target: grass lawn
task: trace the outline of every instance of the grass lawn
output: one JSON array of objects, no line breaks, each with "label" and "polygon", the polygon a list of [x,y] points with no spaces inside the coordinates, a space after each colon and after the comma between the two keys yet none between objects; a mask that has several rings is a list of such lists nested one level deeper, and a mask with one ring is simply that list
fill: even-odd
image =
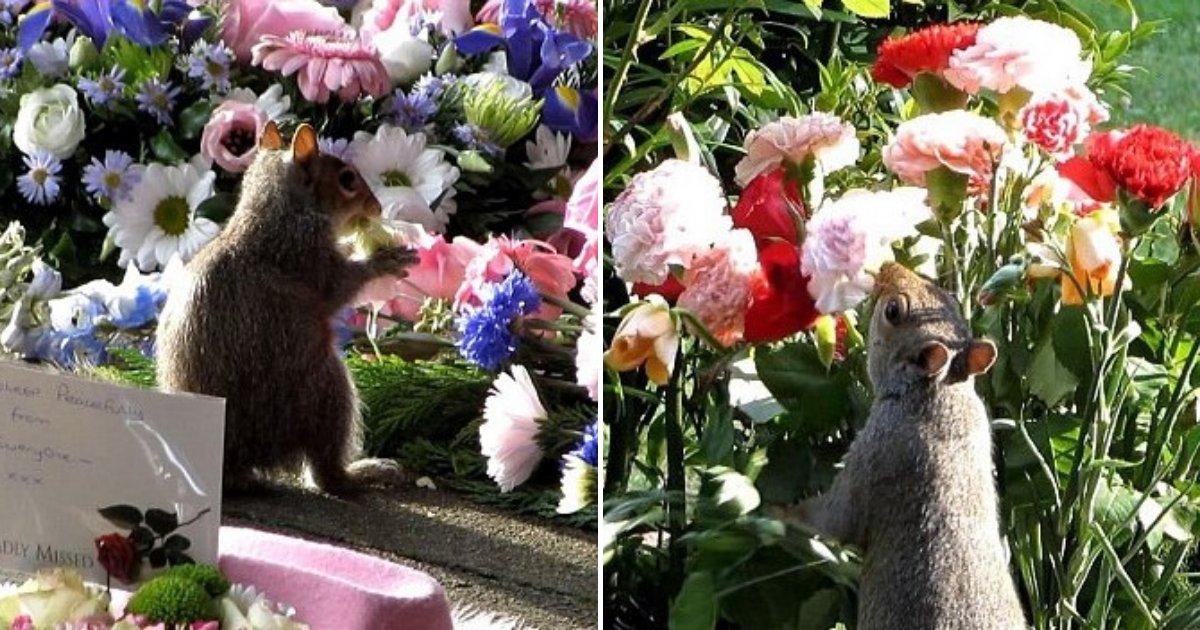
[{"label": "grass lawn", "polygon": [[[1141,46],[1133,49],[1127,57],[1128,64],[1143,68],[1127,87],[1132,95],[1132,103],[1112,103],[1114,122],[1120,124],[1143,122],[1153,123],[1175,131],[1194,141],[1200,141],[1200,92],[1195,88],[1200,71],[1200,0],[1134,0],[1141,20],[1169,20],[1160,33]],[[1128,28],[1128,17],[1115,0],[1075,0],[1075,5],[1092,15],[1100,26],[1110,28]]]}]

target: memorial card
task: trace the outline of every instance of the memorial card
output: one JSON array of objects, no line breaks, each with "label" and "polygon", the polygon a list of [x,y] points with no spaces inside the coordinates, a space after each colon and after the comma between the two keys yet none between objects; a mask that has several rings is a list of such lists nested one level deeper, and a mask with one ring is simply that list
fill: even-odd
[{"label": "memorial card", "polygon": [[105,583],[107,565],[116,586],[149,576],[154,569],[190,561],[216,563],[220,514],[225,401],[206,397],[170,394],[92,381],[0,361],[0,504],[5,510],[0,522],[0,571],[31,572],[56,565],[76,569],[88,580]]}]

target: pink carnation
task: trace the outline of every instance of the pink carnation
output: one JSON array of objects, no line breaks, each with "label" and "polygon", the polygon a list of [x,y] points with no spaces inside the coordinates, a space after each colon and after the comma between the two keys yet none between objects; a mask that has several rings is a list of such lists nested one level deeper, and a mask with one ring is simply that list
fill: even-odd
[{"label": "pink carnation", "polygon": [[883,151],[883,164],[904,182],[924,187],[927,173],[941,166],[968,176],[974,186],[986,188],[990,183],[993,162],[999,159],[1007,139],[1005,132],[992,120],[964,110],[954,110],[947,112],[922,115],[900,124],[892,140]]},{"label": "pink carnation", "polygon": [[436,235],[418,248],[419,262],[407,269],[407,276],[402,279],[386,278],[370,283],[359,298],[359,302],[371,302],[380,305],[380,313],[414,322],[420,318],[420,310],[426,299],[453,301],[465,278],[467,265],[483,251],[483,246],[469,238],[460,236],[448,242],[442,235]]},{"label": "pink carnation", "polygon": [[406,26],[415,23],[428,13],[440,16],[438,27],[441,32],[448,35],[464,33],[473,26],[469,0],[372,0],[368,9],[363,15],[361,31],[366,41],[371,41],[376,34],[389,30],[395,26]]},{"label": "pink carnation", "polygon": [[773,169],[785,161],[800,163],[811,155],[819,162],[824,172],[829,173],[851,165],[857,160],[860,146],[853,127],[836,116],[822,112],[816,112],[800,117],[784,117],[748,134],[743,144],[747,155],[735,166],[735,181],[743,187],[760,174]]},{"label": "pink carnation", "polygon": [[851,190],[835,201],[825,203],[807,224],[805,241],[802,246],[801,269],[808,278],[808,289],[821,313],[833,314],[853,308],[869,295],[874,285],[873,273],[885,262],[894,259],[891,246],[894,241],[917,234],[915,225],[931,217],[931,211],[925,203],[925,190],[903,187],[890,191],[874,192]]},{"label": "pink carnation", "polygon": [[694,257],[706,251],[729,232],[733,222],[725,213],[726,202],[719,181],[703,167],[671,158],[652,170],[635,175],[626,188],[612,203],[604,223],[605,234],[611,244],[616,272],[627,282],[660,285],[666,281],[673,266],[687,269]]},{"label": "pink carnation", "polygon": [[[571,259],[556,252],[546,243],[531,240],[513,241],[504,235],[492,238],[482,246],[465,268],[464,280],[455,295],[455,310],[469,306],[481,305],[480,291],[485,283],[501,281],[515,269],[521,270],[533,283],[540,293],[553,296],[565,300],[577,282],[571,263]],[[546,320],[555,320],[561,313],[562,309],[545,301],[533,317]]]},{"label": "pink carnation", "polygon": [[347,26],[335,8],[324,6],[315,0],[230,0],[226,3],[225,16],[222,23],[222,39],[234,52],[239,61],[246,63],[251,60],[252,49],[265,35],[282,36],[294,31],[319,32],[338,32]]},{"label": "pink carnation", "polygon": [[1073,147],[1081,142],[1090,132],[1092,126],[1108,120],[1108,112],[1086,86],[1078,85],[1059,92],[1035,96],[1020,110],[1019,117],[1024,135],[1032,142],[1053,156],[1064,157],[1071,153]]},{"label": "pink carnation", "polygon": [[984,26],[978,32],[973,46],[955,51],[950,58],[949,67],[944,73],[946,80],[959,89],[970,94],[978,93],[982,88],[1005,94],[1016,86],[1032,93],[1057,91],[1086,80],[1091,73],[1091,62],[1081,59],[1082,48],[1079,38],[1073,31],[1061,26],[1023,16],[1000,18]]},{"label": "pink carnation", "polygon": [[284,76],[297,75],[297,81],[305,100],[324,104],[335,91],[343,101],[353,101],[363,94],[379,97],[389,92],[391,82],[386,70],[373,47],[359,40],[351,30],[325,34],[308,34],[297,31],[285,36],[265,35],[253,48],[253,63],[271,71],[277,71]]},{"label": "pink carnation", "polygon": [[491,392],[484,405],[484,422],[479,428],[481,452],[487,459],[487,473],[499,486],[502,492],[509,492],[529,478],[543,457],[537,438],[540,422],[548,418],[527,370],[523,366],[514,365],[509,373],[501,373],[493,384]]},{"label": "pink carnation", "polygon": [[757,253],[753,235],[748,229],[735,229],[730,232],[724,241],[696,258],[683,279],[686,287],[676,304],[693,312],[721,344],[728,346],[742,339],[745,327],[745,315],[749,303],[753,278],[758,268]]},{"label": "pink carnation", "polygon": [[254,104],[228,99],[216,108],[204,128],[202,138],[201,153],[204,157],[214,161],[226,171],[237,173],[245,171],[253,161],[257,152],[258,142],[262,131],[269,119],[268,114]]}]

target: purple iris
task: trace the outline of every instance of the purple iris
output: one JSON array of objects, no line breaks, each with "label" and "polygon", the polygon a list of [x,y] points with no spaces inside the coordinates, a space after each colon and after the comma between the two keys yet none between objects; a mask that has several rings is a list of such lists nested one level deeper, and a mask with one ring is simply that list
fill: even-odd
[{"label": "purple iris", "polygon": [[178,28],[183,44],[188,47],[203,31],[212,20],[191,9],[186,0],[164,0],[156,13],[136,0],[39,0],[25,14],[20,23],[18,41],[21,48],[26,51],[43,37],[53,18],[58,17],[71,23],[81,33],[92,39],[98,47],[102,47],[114,29],[134,43],[143,46],[155,46],[163,43],[174,29]]},{"label": "purple iris", "polygon": [[540,96],[564,70],[588,57],[593,50],[590,43],[566,31],[559,31],[549,24],[531,0],[503,0],[499,24],[482,24],[455,39],[458,50],[465,54],[482,54],[501,46],[505,48],[508,74],[530,83],[536,96]]},{"label": "purple iris", "polygon": [[569,133],[579,140],[587,142],[595,140],[598,134],[599,114],[597,97],[595,91],[581,91],[567,85],[557,85],[546,92],[541,122],[554,131]]}]

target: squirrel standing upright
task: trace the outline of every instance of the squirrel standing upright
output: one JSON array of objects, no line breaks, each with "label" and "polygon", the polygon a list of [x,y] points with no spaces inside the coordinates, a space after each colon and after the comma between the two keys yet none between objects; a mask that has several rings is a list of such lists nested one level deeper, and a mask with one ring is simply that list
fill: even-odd
[{"label": "squirrel standing upright", "polygon": [[401,479],[400,467],[389,460],[361,459],[362,430],[357,397],[352,380],[335,347],[331,318],[369,281],[385,275],[403,276],[404,268],[418,261],[413,250],[386,247],[364,262],[349,261],[336,247],[337,232],[353,218],[380,215],[380,204],[353,166],[318,151],[314,128],[302,124],[287,149],[274,123],[268,123],[262,134],[257,157],[244,175],[239,202],[226,228],[191,261],[183,278],[171,289],[158,326],[158,380],[163,390],[199,393],[226,398],[225,488],[234,492],[250,489],[271,473],[301,470],[306,463],[313,482],[326,491],[340,493]]},{"label": "squirrel standing upright", "polygon": [[973,338],[954,298],[925,279],[895,263],[886,263],[876,278],[876,307],[871,321],[868,369],[876,396],[865,428],[854,440],[829,492],[795,506],[775,510],[784,520],[805,523],[820,533],[859,547],[864,553],[859,594],[858,627],[862,630],[1006,630],[1026,627],[1001,535],[997,492],[995,487],[990,425],[983,403],[974,390],[973,376],[989,370],[997,353],[992,341]]}]

